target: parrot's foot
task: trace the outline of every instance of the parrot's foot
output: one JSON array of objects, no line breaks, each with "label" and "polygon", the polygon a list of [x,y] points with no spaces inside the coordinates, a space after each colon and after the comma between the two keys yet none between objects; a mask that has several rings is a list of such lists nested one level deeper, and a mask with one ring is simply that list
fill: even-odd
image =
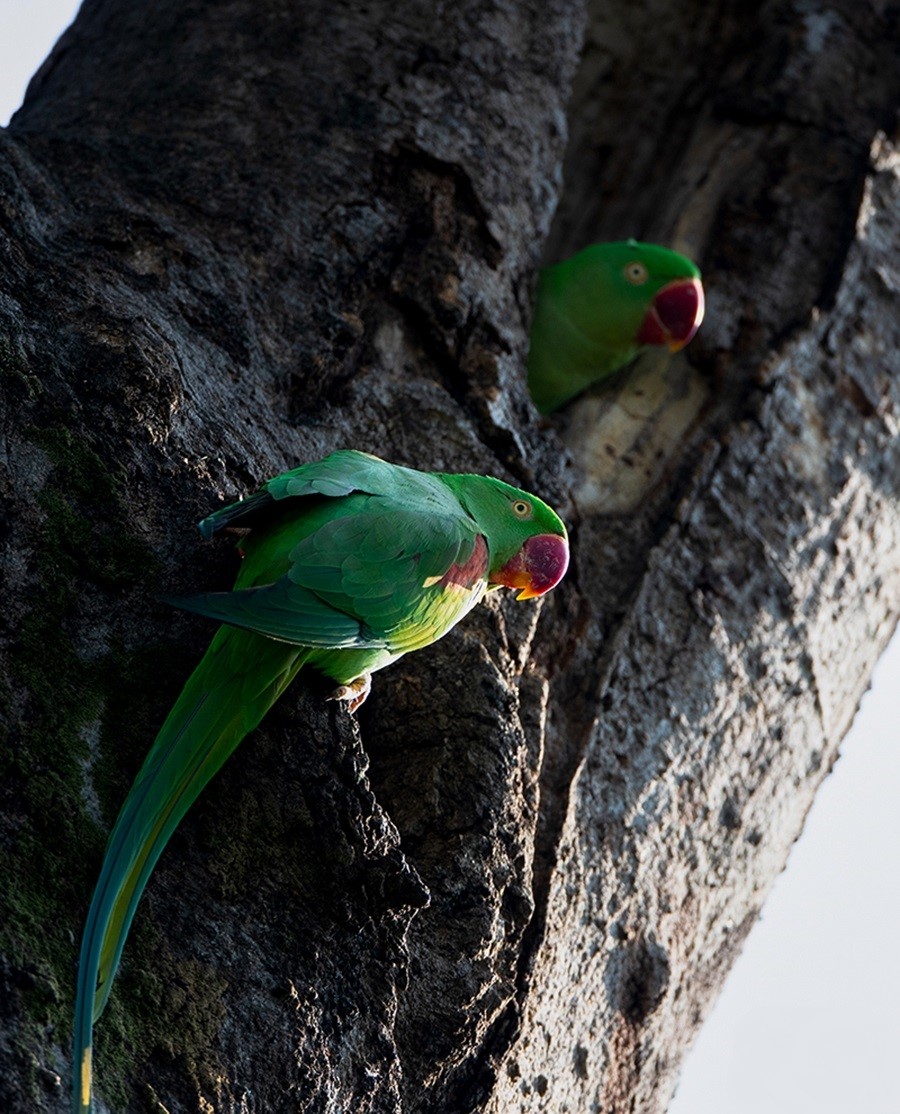
[{"label": "parrot's foot", "polygon": [[371,674],[365,673],[349,683],[336,688],[326,699],[346,702],[348,711],[354,713],[365,701],[371,690],[372,681]]}]

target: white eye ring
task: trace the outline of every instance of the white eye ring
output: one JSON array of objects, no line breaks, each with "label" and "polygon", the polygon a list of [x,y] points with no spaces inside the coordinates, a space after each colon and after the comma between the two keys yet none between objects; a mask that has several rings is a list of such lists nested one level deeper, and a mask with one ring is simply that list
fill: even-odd
[{"label": "white eye ring", "polygon": [[629,283],[636,286],[644,284],[648,278],[648,271],[645,265],[638,261],[634,261],[627,263],[623,270],[624,276]]},{"label": "white eye ring", "polygon": [[524,500],[512,500],[511,507],[514,514],[517,517],[524,520],[532,517],[533,511],[531,504]]}]

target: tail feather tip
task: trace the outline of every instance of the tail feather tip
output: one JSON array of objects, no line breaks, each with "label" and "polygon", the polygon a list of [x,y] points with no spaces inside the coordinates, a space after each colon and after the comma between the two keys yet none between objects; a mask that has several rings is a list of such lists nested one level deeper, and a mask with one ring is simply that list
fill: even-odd
[{"label": "tail feather tip", "polygon": [[92,1054],[91,1045],[84,1049],[82,1056],[80,1077],[81,1075],[80,1098],[80,1111],[90,1114],[91,1106],[92,1072]]}]

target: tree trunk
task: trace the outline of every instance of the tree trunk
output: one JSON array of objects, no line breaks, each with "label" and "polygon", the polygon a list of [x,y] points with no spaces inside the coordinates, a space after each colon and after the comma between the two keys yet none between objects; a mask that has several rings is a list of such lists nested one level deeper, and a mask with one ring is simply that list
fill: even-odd
[{"label": "tree trunk", "polygon": [[[0,358],[3,434],[3,747],[0,753],[0,1109],[67,1110],[77,945],[106,835],[143,755],[211,633],[207,624],[156,603],[154,595],[229,586],[236,563],[230,544],[202,544],[192,523],[276,472],[348,445],[424,469],[492,472],[533,490],[558,507],[573,527],[573,570],[544,604],[491,599],[441,642],[380,674],[357,722],[324,701],[315,677],[300,680],[206,790],[163,856],[140,907],[110,1004],[96,1031],[98,1109],[240,1112],[664,1111],[687,1047],[783,864],[900,612],[900,158],[883,133],[895,123],[900,69],[897,10],[875,0],[771,0],[752,14],[738,0],[594,0],[462,0],[454,5],[88,0],[0,139]],[[653,360],[549,422],[536,415],[523,384],[531,290],[539,259],[628,234],[686,248],[704,268],[709,317],[687,355],[664,367]]]}]

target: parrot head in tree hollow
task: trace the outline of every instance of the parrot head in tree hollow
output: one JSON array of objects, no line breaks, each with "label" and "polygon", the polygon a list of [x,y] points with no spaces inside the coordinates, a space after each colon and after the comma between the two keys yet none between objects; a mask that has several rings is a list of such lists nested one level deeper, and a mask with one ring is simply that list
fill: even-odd
[{"label": "parrot head in tree hollow", "polygon": [[103,1012],[139,897],[164,846],[193,801],[247,733],[253,729],[303,666],[310,665],[338,684],[333,696],[355,709],[367,695],[370,673],[444,636],[491,588],[512,587],[522,600],[542,595],[557,584],[568,567],[567,531],[557,514],[538,498],[495,479],[478,475],[426,473],[394,465],[369,455],[347,449],[273,478],[255,494],[204,519],[199,528],[206,539],[229,525],[251,528],[240,543],[243,559],[234,590],[169,601],[223,623],[171,710],[132,786],[111,833],[83,935],[75,1016],[73,1109],[78,1114],[90,1111],[92,1025]]},{"label": "parrot head in tree hollow", "polygon": [[561,263],[543,269],[539,278],[528,360],[528,386],[535,404],[545,414],[553,411],[594,382],[614,373],[647,346],[665,345],[673,352],[686,345],[700,327],[704,311],[704,294],[699,270],[689,259],[669,249],[631,240],[591,245]]}]

